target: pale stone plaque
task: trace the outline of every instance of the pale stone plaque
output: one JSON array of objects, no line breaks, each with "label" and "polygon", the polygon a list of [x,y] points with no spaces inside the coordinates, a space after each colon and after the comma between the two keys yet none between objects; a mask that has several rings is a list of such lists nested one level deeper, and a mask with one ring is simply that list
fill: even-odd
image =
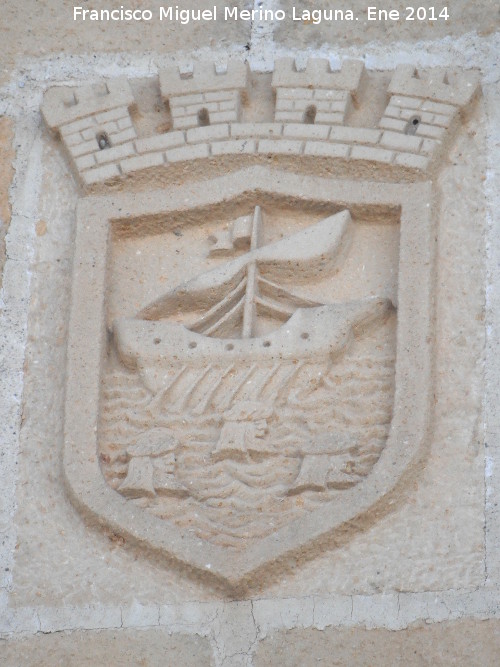
[{"label": "pale stone plaque", "polygon": [[[369,527],[388,512],[399,490],[416,480],[428,448],[433,388],[433,313],[436,225],[431,178],[459,124],[459,114],[471,103],[478,87],[474,75],[427,77],[406,66],[397,68],[389,85],[387,106],[376,120],[362,106],[367,76],[361,63],[346,61],[339,72],[331,72],[326,61],[312,61],[298,73],[289,59],[276,63],[272,84],[275,95],[255,97],[256,81],[242,64],[229,65],[226,74],[195,67],[190,77],[167,71],[160,74],[160,93],[168,104],[161,134],[152,130],[125,80],[114,80],[102,88],[51,89],[42,109],[48,125],[60,133],[74,168],[90,195],[81,199],[78,208],[67,375],[64,471],[72,499],[86,514],[119,534],[233,591],[242,590]],[[254,123],[258,108],[274,115]]]}]

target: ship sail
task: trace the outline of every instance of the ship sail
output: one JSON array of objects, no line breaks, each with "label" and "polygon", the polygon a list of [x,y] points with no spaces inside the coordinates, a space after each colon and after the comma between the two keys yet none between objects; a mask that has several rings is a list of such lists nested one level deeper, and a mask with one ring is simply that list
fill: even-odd
[{"label": "ship sail", "polygon": [[262,222],[261,207],[255,206],[250,233],[250,248],[247,253],[183,284],[146,306],[136,317],[146,320],[158,320],[166,318],[181,307],[188,310],[202,304],[206,311],[202,317],[188,328],[208,336],[224,337],[235,323],[241,323],[241,334],[243,338],[251,338],[255,333],[255,321],[258,314],[265,314],[282,321],[288,320],[298,308],[310,308],[323,305],[317,302],[297,296],[283,287],[283,283],[317,277],[320,271],[332,270],[339,263],[339,258],[349,241],[351,217],[348,211],[342,211],[288,237],[264,246],[260,245]]}]

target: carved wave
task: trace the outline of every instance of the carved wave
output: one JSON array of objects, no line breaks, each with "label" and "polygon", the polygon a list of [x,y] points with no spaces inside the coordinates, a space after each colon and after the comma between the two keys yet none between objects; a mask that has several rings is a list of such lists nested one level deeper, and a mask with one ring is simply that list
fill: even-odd
[{"label": "carved wave", "polygon": [[[202,393],[196,392],[198,402],[183,401],[182,408],[152,395],[142,383],[139,375],[120,365],[116,358],[110,358],[103,381],[101,404],[99,442],[102,471],[111,488],[119,489],[127,475],[128,465],[127,451],[136,444],[141,435],[155,429],[166,429],[177,437],[175,451],[168,461],[169,470],[185,493],[158,493],[152,497],[134,497],[129,501],[210,542],[236,549],[272,533],[296,518],[342,496],[342,490],[354,486],[369,475],[385,445],[391,421],[394,394],[395,342],[396,315],[393,315],[365,339],[355,341],[347,353],[330,364],[320,381],[288,392],[282,400],[275,402],[266,430],[259,439],[259,448],[248,452],[236,452],[234,456],[218,458],[213,455],[223,426],[221,402],[200,413],[198,408]],[[152,463],[159,470],[167,458],[157,457]]]}]

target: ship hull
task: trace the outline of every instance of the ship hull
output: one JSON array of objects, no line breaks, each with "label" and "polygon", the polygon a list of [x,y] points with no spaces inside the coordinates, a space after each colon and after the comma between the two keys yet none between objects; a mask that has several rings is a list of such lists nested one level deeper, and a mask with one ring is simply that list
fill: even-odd
[{"label": "ship hull", "polygon": [[[318,382],[333,360],[341,354],[350,341],[373,323],[385,317],[391,309],[390,300],[378,298],[298,310],[288,321],[270,335],[246,339],[226,339],[212,338],[196,333],[177,323],[123,318],[114,322],[114,334],[119,357],[126,366],[139,371],[147,388],[155,394],[160,393],[169,398],[173,411],[178,405],[181,410],[197,404],[206,404],[206,409],[217,407],[227,410],[235,400],[281,401],[295,389]],[[213,398],[207,402],[207,397],[213,394]]]}]

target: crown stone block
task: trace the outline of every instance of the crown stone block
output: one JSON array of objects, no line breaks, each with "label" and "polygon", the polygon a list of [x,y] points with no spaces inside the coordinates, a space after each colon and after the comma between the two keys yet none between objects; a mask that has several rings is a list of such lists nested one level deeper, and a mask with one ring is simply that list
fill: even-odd
[{"label": "crown stone block", "polygon": [[248,64],[241,62],[233,61],[228,63],[227,70],[222,73],[217,73],[214,63],[194,63],[192,75],[188,77],[182,76],[178,69],[173,68],[160,71],[160,86],[162,97],[167,100],[173,97],[187,95],[194,95],[211,92],[231,90],[241,91],[246,89],[248,81]]},{"label": "crown stone block", "polygon": [[284,88],[301,88],[335,90],[346,90],[355,95],[359,88],[364,70],[364,64],[360,61],[344,60],[340,71],[332,71],[328,59],[309,59],[305,69],[301,71],[296,70],[294,58],[284,58],[276,61],[272,81],[273,89]]},{"label": "crown stone block", "polygon": [[361,81],[364,71],[364,64],[358,61],[344,61],[340,71],[332,71],[328,59],[309,59],[304,70],[297,71],[296,64],[293,58],[285,58],[276,61],[272,84],[276,92],[276,120],[287,122],[300,122],[332,125],[344,123],[352,100],[357,104]]},{"label": "crown stone block", "polygon": [[[255,116],[255,109],[261,102],[253,94],[254,77],[246,62],[230,61],[225,69],[206,61],[160,71],[150,84],[161,96],[167,108],[159,110],[166,116],[156,128],[147,127],[142,118],[131,115],[135,104],[132,90],[125,78],[79,87],[58,87],[47,90],[42,107],[42,114],[49,128],[58,131],[71,163],[83,184],[93,189],[126,174],[128,179],[146,169],[156,167],[158,171],[175,171],[178,162],[207,160],[217,156],[216,165],[222,165],[225,155],[252,154],[254,162],[266,159],[291,160],[292,156],[315,155],[324,163],[326,158],[348,160],[340,167],[356,171],[358,159],[378,162],[397,178],[398,166],[426,170],[429,165],[436,166],[444,148],[448,146],[458,126],[460,108],[472,99],[477,90],[476,74],[472,72],[458,73],[435,69],[419,74],[413,66],[401,65],[393,72],[385,110],[370,109],[367,126],[360,126],[358,117],[351,125],[351,115],[363,110],[363,89],[372,77],[361,61],[344,60],[340,69],[333,71],[327,59],[310,58],[303,67],[291,57],[275,60],[273,78],[265,84],[275,92],[274,115],[271,103],[272,91],[268,89],[269,103],[265,113]],[[396,154],[421,154],[424,160],[395,160]],[[112,170],[100,170],[99,165],[114,165]],[[141,156],[155,154],[150,160]]]},{"label": "crown stone block", "polygon": [[415,67],[405,64],[397,67],[392,77],[388,91],[391,95],[401,95],[414,98],[421,98],[435,102],[450,104],[461,107],[467,106],[479,89],[479,79],[476,72],[464,72],[458,76],[450,73],[441,71],[430,75],[424,78],[419,78]]},{"label": "crown stone block", "polygon": [[[50,88],[45,94],[41,110],[44,119],[47,125],[51,130],[55,130],[62,126],[102,112],[107,112],[122,107],[128,108],[134,104],[134,98],[128,81],[124,78],[117,78],[103,83],[72,88],[60,86]],[[104,122],[115,119],[113,113],[111,117],[107,117],[97,122]]]},{"label": "crown stone block", "polygon": [[185,77],[180,71],[173,69],[164,70],[160,72],[160,88],[162,97],[169,106],[173,121],[173,129],[188,129],[207,125],[230,122],[235,122],[239,120],[241,96],[242,91],[247,89],[248,81],[248,68],[245,63],[233,62],[228,64],[226,72],[219,72],[213,63],[196,63],[191,74]]}]

